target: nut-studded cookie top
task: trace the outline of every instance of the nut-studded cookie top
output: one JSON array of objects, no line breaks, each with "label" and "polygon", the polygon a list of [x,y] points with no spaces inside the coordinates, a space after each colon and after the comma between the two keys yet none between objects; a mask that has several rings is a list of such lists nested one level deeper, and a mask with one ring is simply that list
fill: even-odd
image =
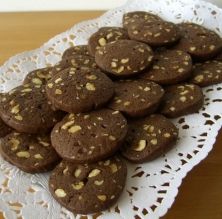
[{"label": "nut-studded cookie top", "polygon": [[114,89],[113,82],[104,74],[98,70],[94,69],[84,68],[77,70],[71,67],[59,73],[51,79],[48,83],[46,87],[47,95],[49,99],[56,108],[63,110],[67,112],[72,112],[76,113],[89,111],[100,107],[104,105],[107,101],[111,99],[114,93]]},{"label": "nut-studded cookie top", "polygon": [[140,41],[146,43],[151,46],[155,47],[159,46],[163,46],[170,45],[178,41],[180,37],[180,32],[178,27],[174,24],[170,22],[164,21],[153,21],[151,22],[144,22],[132,24],[128,27],[128,34],[130,38],[130,39]]},{"label": "nut-studded cookie top", "polygon": [[66,58],[63,59],[54,66],[52,70],[52,74],[54,75],[63,70],[67,68],[72,67],[72,68],[77,70],[83,68],[87,67],[88,68],[97,68],[97,66],[93,57],[82,55],[77,55],[73,56]]},{"label": "nut-studded cookie top", "polygon": [[216,33],[201,26],[193,23],[183,23],[178,25],[182,33],[182,37],[178,45],[176,45],[176,48],[187,52],[194,58],[200,60],[205,60],[214,57],[217,53],[221,51],[222,47],[222,41],[218,35]]},{"label": "nut-studded cookie top", "polygon": [[0,146],[1,153],[4,158],[8,161],[22,170],[26,172],[32,173],[43,172],[50,170],[58,163],[60,159],[54,149],[51,145],[50,139],[48,135],[33,135],[22,133],[13,132],[2,139]]},{"label": "nut-studded cookie top", "polygon": [[60,156],[67,160],[69,160],[77,163],[81,163],[97,161],[105,158],[111,155],[118,150],[122,143],[125,137],[127,130],[127,122],[125,118],[117,111],[106,109],[102,109],[100,110],[91,112],[87,114],[71,114],[67,116],[59,123],[55,126],[52,132],[51,136],[52,144]]},{"label": "nut-studded cookie top", "polygon": [[23,84],[31,83],[35,85],[42,85],[46,84],[49,79],[51,79],[52,75],[52,68],[54,67],[45,67],[47,68],[38,69],[31,72],[27,74],[23,82]]},{"label": "nut-studded cookie top", "polygon": [[146,68],[150,66],[153,59],[153,53],[151,48],[147,45],[143,43],[138,42],[131,40],[119,40],[113,43],[110,43],[99,49],[96,53],[95,57],[97,65],[103,70],[109,73],[120,77],[133,75],[138,73],[142,71]]},{"label": "nut-studded cookie top", "polygon": [[78,55],[89,56],[89,54],[88,50],[87,45],[77,45],[79,46],[74,46],[69,48],[65,50],[62,56],[62,59],[70,58],[70,57]]},{"label": "nut-studded cookie top", "polygon": [[214,84],[221,83],[222,81],[222,62],[218,61],[214,60],[216,61],[208,61],[204,63],[198,63],[194,65],[193,76],[190,82],[198,85],[202,87]]},{"label": "nut-studded cookie top", "polygon": [[51,104],[47,99],[45,91],[45,86],[36,85],[30,84],[26,84],[15,88],[9,92],[4,94],[1,100],[0,115],[3,121],[8,125],[16,130],[20,132],[33,133],[38,133],[47,132],[51,128],[62,118],[63,114],[59,111],[54,111]]},{"label": "nut-studded cookie top", "polygon": [[178,50],[160,50],[155,53],[153,66],[149,69],[143,74],[142,73],[141,78],[147,79],[156,82],[156,83],[165,85],[174,84],[181,82],[185,80],[191,76],[192,66],[192,60],[189,54],[185,52]]},{"label": "nut-studded cookie top", "polygon": [[154,112],[157,108],[164,94],[164,90],[157,84],[156,83],[145,80],[139,79],[141,80],[129,80],[117,82],[115,84],[115,97],[111,101],[109,105],[109,107],[115,110],[118,110],[129,116],[134,117],[138,117],[146,115]]},{"label": "nut-studded cookie top", "polygon": [[122,153],[124,157],[131,161],[136,163],[140,163],[148,161],[153,159],[161,155],[165,152],[172,146],[175,144],[178,136],[178,130],[170,120],[161,115],[155,114],[136,121],[129,122],[129,129],[124,146],[122,148]]},{"label": "nut-studded cookie top", "polygon": [[105,46],[108,43],[123,39],[128,39],[128,36],[127,31],[120,27],[102,27],[89,38],[88,45],[88,49],[91,55],[94,56],[95,56],[96,51],[101,47]]},{"label": "nut-studded cookie top", "polygon": [[107,160],[92,164],[87,165],[75,164],[66,161],[62,161],[53,171],[50,177],[49,182],[49,188],[51,193],[56,200],[62,205],[74,213],[85,214],[93,213],[101,211],[110,207],[116,202],[120,195],[123,189],[125,184],[127,171],[125,163],[119,157],[114,157]]},{"label": "nut-studded cookie top", "polygon": [[163,20],[158,16],[153,14],[145,11],[135,11],[133,12],[129,12],[123,15],[123,27],[127,29],[131,24],[140,23],[146,21],[146,22],[150,22],[154,21]]},{"label": "nut-studded cookie top", "polygon": [[203,103],[203,94],[201,89],[199,86],[192,84],[177,84],[179,85],[174,85],[166,88],[165,90],[166,92],[164,97],[163,102],[161,113],[169,117],[177,117],[197,112],[202,107]]}]

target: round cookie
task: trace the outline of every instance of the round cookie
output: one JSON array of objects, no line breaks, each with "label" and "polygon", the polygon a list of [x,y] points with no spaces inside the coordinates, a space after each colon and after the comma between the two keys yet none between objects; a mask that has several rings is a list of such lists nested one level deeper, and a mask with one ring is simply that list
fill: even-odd
[{"label": "round cookie", "polygon": [[178,85],[174,85],[166,88],[165,91],[166,92],[164,98],[161,113],[168,117],[174,118],[177,117],[197,112],[202,106],[203,105],[204,97],[201,89],[199,86],[192,84],[180,84]]},{"label": "round cookie", "polygon": [[16,130],[20,132],[31,133],[41,133],[49,131],[63,116],[63,113],[60,111],[55,111],[52,107],[51,103],[47,100],[45,90],[45,86],[35,85],[30,84],[26,84],[15,88],[8,93],[5,93],[1,100],[0,111],[0,115],[3,121],[8,125]]},{"label": "round cookie", "polygon": [[159,20],[161,21],[156,20],[158,21],[146,22],[147,21],[133,24],[128,27],[128,34],[130,38],[130,39],[140,41],[146,43],[151,46],[154,47],[171,45],[178,41],[180,38],[180,32],[178,27],[174,24],[170,22],[163,21]]},{"label": "round cookie", "polygon": [[79,46],[74,46],[69,48],[65,50],[62,56],[62,59],[64,59],[74,56],[78,55],[89,56],[89,54],[88,50],[87,45],[77,45]]},{"label": "round cookie", "polygon": [[146,22],[150,22],[154,21],[163,20],[158,16],[153,14],[145,11],[136,11],[132,12],[129,12],[124,14],[123,17],[123,27],[127,29],[131,24],[140,23],[146,21]]},{"label": "round cookie", "polygon": [[112,81],[104,74],[98,70],[94,69],[84,68],[77,70],[72,68],[68,68],[54,76],[48,83],[46,87],[47,96],[52,103],[55,107],[64,111],[72,113],[72,112],[76,113],[89,111],[101,107],[111,99],[114,93],[114,86]]},{"label": "round cookie", "polygon": [[220,83],[222,82],[222,62],[218,61],[208,61],[204,63],[199,63],[194,65],[193,76],[190,82],[198,85],[202,87],[211,85],[215,84]]},{"label": "round cookie", "polygon": [[97,162],[99,163],[87,164],[75,164],[66,161],[62,161],[53,171],[50,177],[49,182],[49,189],[53,197],[63,206],[72,212],[76,214],[88,214],[102,211],[112,206],[118,199],[121,194],[125,184],[127,172],[127,168],[125,163],[121,159],[117,157],[113,157],[108,160]]},{"label": "round cookie", "polygon": [[68,115],[59,123],[55,126],[51,134],[52,145],[60,156],[65,159],[75,163],[85,163],[98,161],[106,158],[110,156],[116,152],[119,148],[123,142],[127,132],[127,122],[125,118],[117,111],[106,109],[102,109],[97,111],[93,111],[87,114],[72,114]]},{"label": "round cookie", "polygon": [[48,135],[33,135],[22,133],[12,132],[12,133],[3,138],[0,144],[1,155],[3,156],[5,160],[11,163],[19,168],[24,171],[30,173],[34,173],[45,172],[50,170],[54,168],[56,164],[60,161],[59,157],[52,146],[51,147],[50,139]]},{"label": "round cookie", "polygon": [[145,80],[139,79],[141,80],[134,80],[120,81],[115,83],[115,96],[111,101],[109,104],[109,108],[120,111],[129,116],[134,117],[140,117],[154,112],[157,108],[164,94],[164,90],[157,84],[153,82]]},{"label": "round cookie", "polygon": [[128,35],[126,31],[123,28],[119,27],[102,27],[90,37],[88,43],[88,47],[89,53],[93,56],[95,56],[96,51],[101,47],[106,45],[108,43],[123,39],[128,39]]},{"label": "round cookie", "polygon": [[2,119],[0,119],[0,138],[4,137],[5,136],[13,131],[13,129],[12,129],[4,123]]},{"label": "round cookie", "polygon": [[35,85],[41,85],[46,84],[49,79],[51,79],[52,75],[52,67],[45,67],[47,68],[38,69],[31,72],[27,74],[23,82],[23,84],[31,83]]},{"label": "round cookie", "polygon": [[145,118],[138,120],[131,121],[129,124],[129,128],[125,143],[121,150],[123,156],[130,161],[136,163],[142,163],[153,159],[161,155],[167,151],[175,144],[178,137],[178,130],[170,120],[161,115],[156,114]]},{"label": "round cookie", "polygon": [[175,48],[187,52],[194,58],[198,60],[206,60],[211,58],[218,54],[221,51],[222,47],[222,41],[218,35],[216,33],[201,26],[193,23],[182,23],[177,26],[180,28],[182,35],[181,33],[182,38],[178,44]]},{"label": "round cookie", "polygon": [[98,68],[93,57],[81,55],[74,55],[76,56],[69,57],[65,59],[63,59],[54,66],[52,70],[52,74],[55,75],[59,72],[67,68],[73,67],[71,68],[75,69],[73,68],[78,69],[85,67],[90,68]]},{"label": "round cookie", "polygon": [[119,40],[112,43],[107,44],[99,49],[96,53],[95,58],[97,65],[103,70],[108,73],[121,77],[134,75],[142,71],[151,65],[153,58],[153,53],[151,48],[147,45],[143,43],[138,42],[131,40]]},{"label": "round cookie", "polygon": [[192,60],[190,56],[190,55],[185,52],[178,50],[160,50],[155,53],[154,58],[153,66],[147,71],[143,74],[142,73],[141,78],[150,80],[155,82],[159,84],[166,85],[175,84],[179,82],[181,82],[185,80],[191,76],[192,68]]}]

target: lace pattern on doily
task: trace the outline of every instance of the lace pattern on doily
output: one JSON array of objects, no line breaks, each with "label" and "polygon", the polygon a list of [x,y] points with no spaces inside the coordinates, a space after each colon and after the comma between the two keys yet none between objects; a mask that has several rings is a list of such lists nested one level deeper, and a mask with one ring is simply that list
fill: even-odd
[{"label": "lace pattern on doily", "polygon": [[[180,132],[180,139],[177,146],[170,151],[165,155],[151,162],[141,165],[136,165],[128,164],[128,180],[124,191],[118,203],[108,211],[98,214],[98,218],[111,219],[129,219],[134,218],[137,214],[137,218],[156,219],[164,215],[171,206],[177,194],[182,180],[191,169],[203,159],[204,159],[212,148],[219,130],[222,124],[222,84],[211,86],[204,89],[205,99],[205,104],[199,114],[195,114],[179,118],[173,120]],[[178,23],[184,21],[191,21],[205,26],[216,31],[222,36],[222,10],[211,4],[198,0],[168,0],[164,1],[158,0],[132,0],[122,7],[109,11],[99,18],[77,24],[69,30],[53,38],[41,47],[35,50],[16,55],[8,60],[0,69],[0,92],[5,92],[20,84],[27,73],[34,69],[55,64],[61,57],[62,52],[67,48],[73,45],[83,44],[87,42],[88,37],[100,27],[105,26],[120,26],[123,13],[130,11],[141,10],[145,10],[156,13],[167,20]],[[15,219],[15,218],[34,219],[38,214],[38,219],[63,219],[67,218],[72,219],[80,219],[81,215],[74,215],[54,201],[48,190],[48,178],[49,174],[41,174],[31,175],[23,172],[4,161],[0,156],[0,209],[6,218]]]}]

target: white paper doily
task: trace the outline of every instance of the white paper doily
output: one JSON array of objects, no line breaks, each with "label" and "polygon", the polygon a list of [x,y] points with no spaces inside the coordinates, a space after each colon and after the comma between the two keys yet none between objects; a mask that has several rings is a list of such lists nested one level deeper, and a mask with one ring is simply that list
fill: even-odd
[{"label": "white paper doily", "polygon": [[[98,215],[99,219],[131,219],[135,218],[156,219],[164,215],[171,206],[178,192],[178,189],[183,179],[190,170],[203,159],[204,159],[212,148],[219,130],[222,125],[222,84],[211,86],[204,89],[205,99],[205,104],[199,114],[195,114],[173,120],[180,130],[180,139],[176,147],[160,158],[146,164],[140,165],[136,165],[128,164],[128,180],[124,191],[118,203],[108,211]],[[88,37],[100,27],[105,26],[120,26],[123,13],[130,11],[141,10],[145,10],[156,13],[167,20],[178,23],[184,21],[190,21],[201,24],[216,31],[222,36],[222,10],[211,4],[198,0],[133,0],[128,2],[125,6],[109,11],[99,18],[77,24],[69,30],[55,37],[38,49],[17,55],[9,59],[0,69],[0,92],[5,92],[20,84],[29,71],[49,65],[55,64],[60,58],[63,51],[71,45],[83,44],[87,42]],[[48,174],[40,174],[32,175],[24,173],[3,160],[0,155],[0,211],[2,211],[7,219],[13,219],[18,218],[31,219],[35,218],[42,219],[80,219],[81,215],[75,215],[60,206],[51,196],[48,191]]]}]

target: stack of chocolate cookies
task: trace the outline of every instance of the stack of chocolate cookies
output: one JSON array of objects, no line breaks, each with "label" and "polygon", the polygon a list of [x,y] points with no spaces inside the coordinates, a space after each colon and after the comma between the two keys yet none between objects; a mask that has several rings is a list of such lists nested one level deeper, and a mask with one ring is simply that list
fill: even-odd
[{"label": "stack of chocolate cookies", "polygon": [[86,214],[98,212],[107,209],[117,201],[125,185],[127,170],[124,159],[134,163],[141,163],[150,161],[162,155],[177,143],[178,135],[178,130],[169,118],[174,118],[198,112],[203,104],[204,96],[200,87],[211,85],[222,82],[222,40],[215,32],[193,23],[175,24],[167,21],[156,15],[147,12],[139,11],[123,14],[123,27],[102,27],[89,38],[88,45],[79,45],[67,49],[62,56],[62,60],[54,66],[38,69],[29,73],[24,80],[24,84],[0,96],[1,154],[6,160],[24,171],[31,173],[43,172],[53,170],[49,180],[49,188],[52,195],[60,204],[75,213]]}]

